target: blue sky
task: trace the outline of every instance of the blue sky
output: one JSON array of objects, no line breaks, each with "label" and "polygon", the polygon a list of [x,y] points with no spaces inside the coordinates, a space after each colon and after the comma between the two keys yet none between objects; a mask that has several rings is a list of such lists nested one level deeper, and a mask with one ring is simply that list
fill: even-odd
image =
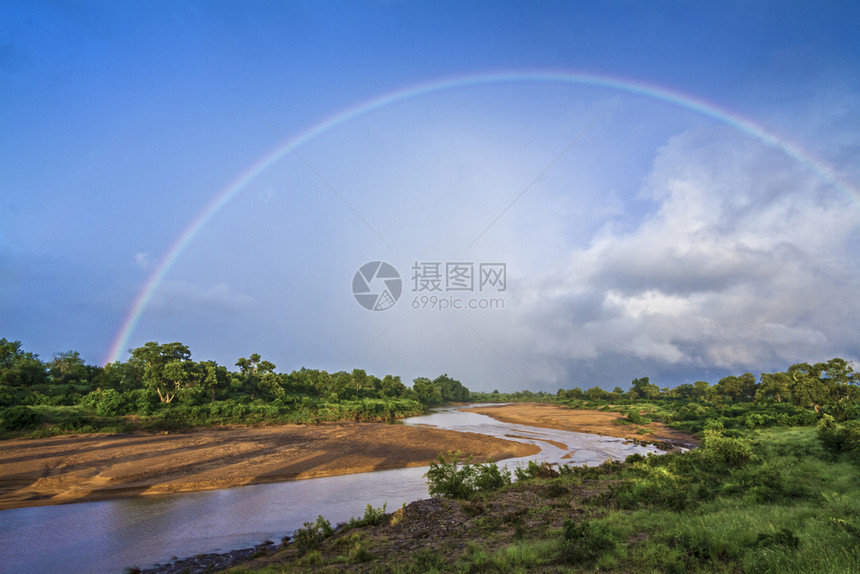
[{"label": "blue sky", "polygon": [[[627,386],[633,377],[649,376],[662,387],[745,372],[780,370],[795,362],[859,358],[860,104],[860,9],[848,2],[50,2],[1,0],[0,17],[0,334],[47,359],[55,352],[76,349],[91,363],[103,363],[118,340],[126,349],[153,340],[189,344],[194,357],[233,366],[237,358],[257,351],[284,371],[307,367],[401,375],[405,380],[447,372],[475,390]],[[413,291],[414,263],[506,264],[505,292]],[[359,306],[351,291],[353,274],[364,262],[389,261],[403,277],[403,295],[393,308],[373,312]],[[218,195],[279,147],[285,151],[244,184],[183,244],[127,333],[122,326],[173,247]],[[428,310],[422,296],[497,301],[493,309]]]}]

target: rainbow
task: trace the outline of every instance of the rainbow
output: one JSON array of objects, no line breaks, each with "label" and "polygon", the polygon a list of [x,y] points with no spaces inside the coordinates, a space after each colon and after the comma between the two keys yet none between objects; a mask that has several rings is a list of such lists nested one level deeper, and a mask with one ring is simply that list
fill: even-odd
[{"label": "rainbow", "polygon": [[510,71],[451,77],[414,85],[373,98],[334,114],[294,136],[257,161],[214,196],[211,202],[189,224],[163,256],[145,283],[128,312],[110,347],[105,363],[121,360],[122,353],[139,320],[159,286],[182,253],[206,225],[209,220],[242,191],[245,186],[283,156],[295,152],[295,148],[324,133],[355,118],[404,100],[457,88],[515,82],[533,82],[574,84],[616,90],[657,100],[696,112],[730,126],[767,145],[778,149],[791,158],[809,167],[824,181],[850,195],[860,196],[860,192],[834,169],[796,144],[780,136],[749,119],[693,96],[667,88],[628,79],[592,74],[555,71]]}]

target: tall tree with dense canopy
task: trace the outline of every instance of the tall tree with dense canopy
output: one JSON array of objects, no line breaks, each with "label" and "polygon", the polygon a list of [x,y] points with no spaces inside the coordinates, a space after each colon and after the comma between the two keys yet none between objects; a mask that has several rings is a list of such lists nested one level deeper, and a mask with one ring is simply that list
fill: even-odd
[{"label": "tall tree with dense canopy", "polygon": [[631,391],[635,392],[638,397],[647,398],[649,399],[658,397],[660,393],[660,389],[657,385],[650,383],[649,377],[640,377],[642,378],[637,378],[632,381]]},{"label": "tall tree with dense canopy", "polygon": [[11,387],[24,388],[47,382],[47,372],[44,364],[35,353],[21,351],[21,341],[12,341],[2,338],[0,342],[0,386],[6,385]]},{"label": "tall tree with dense canopy", "polygon": [[760,383],[756,391],[755,398],[757,401],[766,400],[774,400],[779,403],[784,399],[790,396],[790,390],[791,378],[788,373],[781,372],[777,373],[761,373]]},{"label": "tall tree with dense canopy", "polygon": [[746,373],[740,376],[731,376],[723,377],[714,387],[720,395],[727,397],[733,400],[744,400],[748,401],[753,399],[756,389],[756,377],[751,373]]},{"label": "tall tree with dense canopy", "polygon": [[68,351],[61,353],[56,353],[47,365],[52,381],[56,384],[64,384],[86,380],[89,374],[89,370],[77,351]]},{"label": "tall tree with dense canopy", "polygon": [[187,346],[177,342],[162,344],[155,342],[147,342],[144,346],[131,350],[131,361],[139,364],[143,371],[142,381],[145,387],[155,391],[162,403],[171,403],[182,386],[192,385],[195,381],[193,366],[190,360],[191,353]]},{"label": "tall tree with dense canopy", "polygon": [[250,398],[253,400],[257,392],[261,391],[276,395],[280,394],[284,391],[280,386],[278,379],[274,372],[276,365],[268,361],[263,360],[259,354],[255,353],[246,358],[242,357],[237,360],[236,365],[240,368],[241,376],[246,387],[250,392]]}]

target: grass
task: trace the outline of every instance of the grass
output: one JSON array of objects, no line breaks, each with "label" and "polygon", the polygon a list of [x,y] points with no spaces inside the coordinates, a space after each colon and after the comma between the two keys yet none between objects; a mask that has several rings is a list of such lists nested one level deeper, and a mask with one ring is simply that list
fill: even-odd
[{"label": "grass", "polygon": [[339,529],[302,556],[292,545],[238,572],[512,572],[710,572],[839,573],[860,571],[860,467],[847,457],[824,450],[814,428],[773,428],[724,434],[717,432],[696,451],[656,457],[632,457],[626,463],[612,462],[595,468],[567,467],[556,477],[526,472],[519,482],[471,495],[468,501],[451,502],[406,509],[381,517],[379,510],[367,510],[365,525]]}]

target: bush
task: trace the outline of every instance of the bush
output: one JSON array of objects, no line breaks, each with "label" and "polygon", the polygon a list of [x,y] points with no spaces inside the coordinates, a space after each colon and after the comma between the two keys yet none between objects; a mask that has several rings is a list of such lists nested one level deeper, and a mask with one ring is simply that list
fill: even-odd
[{"label": "bush", "polygon": [[843,453],[847,454],[856,461],[860,461],[860,421],[850,421],[842,425],[838,425],[833,417],[825,414],[818,424],[817,430],[819,439],[824,447],[833,454]]},{"label": "bush", "polygon": [[477,491],[490,491],[499,489],[507,485],[511,484],[511,472],[506,468],[500,468],[495,462],[491,461],[490,462],[474,467],[476,472],[474,479],[474,484]]},{"label": "bush", "polygon": [[743,464],[749,461],[752,457],[752,446],[749,440],[741,438],[735,438],[729,437],[717,430],[706,430],[704,438],[701,444],[701,451],[706,458],[712,462],[721,463],[731,467],[735,467]]},{"label": "bush", "polygon": [[632,423],[637,424],[643,424],[647,422],[642,416],[636,409],[632,409],[627,413],[626,419]]},{"label": "bush", "polygon": [[561,549],[560,558],[563,562],[574,564],[590,564],[597,560],[601,554],[615,549],[616,543],[612,534],[606,526],[597,521],[576,522],[568,519],[564,526],[564,538]]},{"label": "bush", "polygon": [[113,389],[107,389],[94,392],[100,394],[95,404],[96,412],[101,416],[110,417],[123,415],[127,412],[127,408],[123,396],[117,391]]},{"label": "bush", "polygon": [[534,461],[530,460],[526,468],[520,467],[515,468],[515,474],[518,481],[523,480],[527,480],[537,478],[554,478],[559,476],[559,472],[552,468],[551,464],[547,462],[537,463]]},{"label": "bush", "polygon": [[304,554],[318,546],[323,540],[332,535],[334,531],[331,526],[330,522],[325,519],[320,515],[315,522],[308,522],[304,523],[304,527],[297,530],[293,533],[292,541],[302,554]]},{"label": "bush", "polygon": [[362,518],[351,518],[346,525],[349,528],[354,528],[368,526],[373,526],[381,524],[384,520],[386,516],[386,511],[387,502],[381,508],[376,509],[370,504],[368,504]]},{"label": "bush", "polygon": [[448,462],[442,454],[438,455],[438,462],[433,462],[425,475],[428,483],[429,494],[434,497],[444,497],[462,499],[469,499],[475,492],[474,477],[475,473],[468,461],[460,467],[459,463],[460,453],[448,453],[452,461]]},{"label": "bush", "polygon": [[459,462],[460,453],[448,452],[449,461],[440,453],[437,462],[431,463],[428,472],[424,475],[427,479],[429,493],[435,497],[439,496],[458,499],[469,499],[478,492],[485,492],[495,490],[511,483],[511,474],[509,470],[500,467],[494,462],[476,465],[467,464],[469,459],[462,466]]},{"label": "bush", "polygon": [[43,420],[41,414],[26,406],[15,406],[7,409],[3,416],[3,429],[9,431],[26,430],[38,426]]},{"label": "bush", "polygon": [[133,404],[133,409],[137,414],[145,416],[151,415],[157,409],[157,395],[147,389],[137,389],[128,393]]}]

